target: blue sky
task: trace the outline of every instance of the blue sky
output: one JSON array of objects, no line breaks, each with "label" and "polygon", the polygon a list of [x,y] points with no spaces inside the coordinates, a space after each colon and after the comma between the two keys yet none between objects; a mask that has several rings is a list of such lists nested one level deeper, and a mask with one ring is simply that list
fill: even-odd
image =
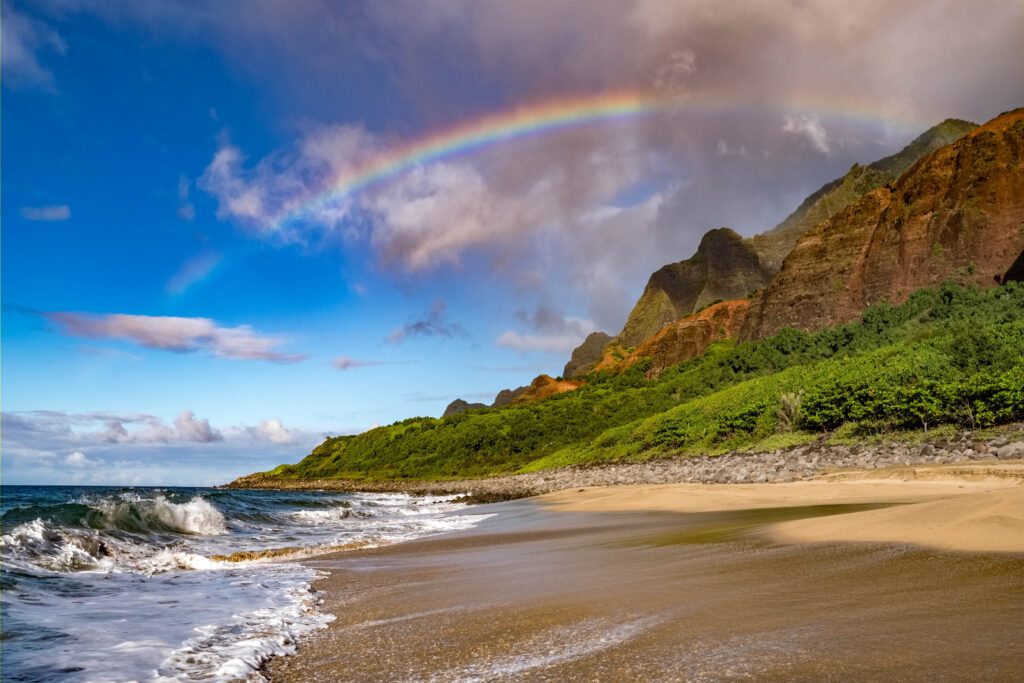
[{"label": "blue sky", "polygon": [[[437,2],[349,3],[290,2],[150,3],[47,0],[2,5],[2,283],[3,481],[13,483],[213,484],[299,458],[327,434],[352,433],[414,415],[439,415],[453,398],[490,402],[499,390],[527,383],[541,371],[558,376],[572,349],[590,330],[618,331],[652,270],[690,255],[704,231],[725,224],[748,236],[773,226],[818,186],[849,168],[895,151],[928,126],[952,115],[982,121],[1024,102],[1019,3],[993,0],[973,14],[958,3],[735,3]],[[725,97],[738,104],[715,115],[688,113],[575,127],[416,167],[356,196],[343,198],[282,231],[272,229],[272,206],[316,196],[330,172],[461,122],[551,98],[650,88],[683,98]]]}]

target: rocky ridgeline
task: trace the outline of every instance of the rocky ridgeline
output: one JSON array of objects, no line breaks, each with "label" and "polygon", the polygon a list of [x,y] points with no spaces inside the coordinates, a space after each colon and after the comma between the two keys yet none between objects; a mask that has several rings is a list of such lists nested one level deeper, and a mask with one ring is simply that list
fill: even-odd
[{"label": "rocky ridgeline", "polygon": [[368,481],[333,479],[299,480],[270,478],[257,474],[238,479],[226,488],[261,488],[295,490],[380,491],[438,495],[467,494],[465,501],[483,503],[525,497],[565,489],[595,486],[680,483],[717,483],[721,484],[780,483],[810,479],[833,470],[882,468],[893,466],[990,460],[1024,459],[1024,425],[1018,425],[999,437],[986,441],[975,440],[970,432],[962,432],[951,440],[913,445],[890,443],[878,445],[859,444],[850,446],[813,443],[767,452],[732,452],[715,456],[681,456],[638,462],[601,463],[480,479],[437,481]]}]

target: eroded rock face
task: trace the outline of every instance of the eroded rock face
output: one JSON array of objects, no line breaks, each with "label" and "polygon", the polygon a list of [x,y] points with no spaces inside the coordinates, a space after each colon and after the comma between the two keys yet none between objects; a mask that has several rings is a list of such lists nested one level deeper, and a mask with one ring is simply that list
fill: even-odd
[{"label": "eroded rock face", "polygon": [[1024,251],[1024,109],[1006,113],[920,160],[895,182],[870,193],[802,236],[771,283],[755,297],[739,334],[742,341],[767,337],[786,326],[811,331],[855,319],[866,307],[886,301],[897,305],[918,287],[936,285],[951,278],[993,287],[1005,278]]},{"label": "eroded rock face", "polygon": [[836,180],[829,189],[814,201],[797,220],[793,221],[792,216],[772,230],[755,236],[749,241],[758,254],[763,266],[773,274],[781,267],[782,262],[802,236],[816,224],[831,217],[866,194],[894,180],[897,176],[885,171],[877,170],[870,166],[861,166],[855,163],[844,177]]},{"label": "eroded rock face", "polygon": [[726,300],[742,298],[769,282],[772,273],[762,266],[757,253],[749,243],[729,228],[719,228],[705,234],[694,256],[687,260],[665,266],[652,275],[644,292],[632,311],[624,328],[615,341],[622,347],[634,347],[655,334],[668,324],[690,315],[696,310],[718,299]]},{"label": "eroded rock face", "polygon": [[535,378],[531,384],[521,393],[510,402],[516,404],[540,400],[559,393],[574,390],[584,385],[584,381],[576,380],[557,380],[547,375],[543,374]]},{"label": "eroded rock face", "polygon": [[[728,300],[741,298],[766,285],[780,268],[783,260],[802,236],[815,225],[834,216],[866,194],[893,181],[922,157],[954,141],[978,126],[974,123],[956,119],[948,119],[926,131],[897,153],[864,166],[856,164],[842,177],[825,184],[805,199],[797,209],[773,229],[747,239],[726,228],[711,231],[705,235],[695,255],[689,259],[663,267],[653,274],[618,337],[605,341],[604,346],[612,342],[626,349],[636,346],[661,331],[663,327],[693,313],[717,299]],[[589,339],[574,352],[573,360],[565,367],[564,376],[577,376],[593,370],[602,353],[585,346],[597,344]],[[577,351],[590,360],[580,364],[575,363]],[[630,352],[619,349],[620,358]]]},{"label": "eroded rock face", "polygon": [[651,358],[652,363],[646,374],[650,378],[656,377],[667,368],[700,355],[714,342],[736,337],[750,303],[749,299],[722,302],[663,327],[660,331],[629,352],[615,345],[609,346],[594,369],[606,369],[619,373],[645,358]]},{"label": "eroded rock face", "polygon": [[497,395],[491,407],[502,407],[510,404],[530,387],[526,386],[521,386],[514,389],[502,389]]},{"label": "eroded rock face", "polygon": [[594,332],[587,336],[583,343],[572,352],[571,360],[564,366],[563,377],[572,377],[588,373],[593,364],[599,360],[606,345],[611,341],[612,337],[604,332]]},{"label": "eroded rock face", "polygon": [[460,399],[454,399],[446,408],[441,418],[462,413],[467,411],[488,407],[482,403],[470,403]]}]

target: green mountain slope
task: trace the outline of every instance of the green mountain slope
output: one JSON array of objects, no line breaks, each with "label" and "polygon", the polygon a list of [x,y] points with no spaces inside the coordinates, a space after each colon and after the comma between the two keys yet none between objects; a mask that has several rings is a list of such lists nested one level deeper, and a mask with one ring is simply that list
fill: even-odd
[{"label": "green mountain slope", "polygon": [[[653,274],[619,334],[613,341],[624,347],[634,346],[658,332],[664,325],[691,314],[711,301],[741,298],[768,284],[800,237],[817,224],[832,217],[868,193],[895,180],[921,158],[950,143],[977,127],[975,123],[954,119],[948,119],[924,132],[899,152],[864,166],[856,164],[842,177],[828,183],[804,200],[798,209],[771,230],[746,239],[726,228],[708,231],[693,257],[663,267]],[[575,374],[586,373],[587,365],[578,365],[571,368]]]},{"label": "green mountain slope", "polygon": [[974,426],[1024,419],[1024,284],[1011,282],[1001,287],[980,291],[947,284],[938,289],[921,289],[898,308],[886,304],[866,310],[860,320],[812,334],[786,329],[769,338],[746,344],[719,343],[702,356],[669,369],[656,380],[646,380],[644,362],[619,375],[592,374],[585,387],[533,403],[468,412],[441,419],[413,418],[357,435],[329,438],[297,465],[283,465],[266,474],[272,478],[428,479],[474,477],[598,460],[656,457],[668,453],[714,452],[772,442],[784,428],[777,414],[781,393],[805,391],[801,417],[810,435],[845,425],[850,429],[875,430],[928,427],[946,423]]}]

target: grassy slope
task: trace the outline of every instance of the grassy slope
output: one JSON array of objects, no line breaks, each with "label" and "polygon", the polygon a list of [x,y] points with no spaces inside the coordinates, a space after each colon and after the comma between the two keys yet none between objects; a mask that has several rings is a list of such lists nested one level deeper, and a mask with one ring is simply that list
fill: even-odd
[{"label": "grassy slope", "polygon": [[[901,306],[882,305],[865,311],[862,320],[811,334],[786,329],[771,338],[736,346],[729,342],[715,344],[705,355],[671,368],[654,381],[645,379],[646,361],[619,375],[593,373],[586,387],[530,404],[472,411],[443,419],[413,418],[357,435],[329,438],[297,465],[282,465],[267,474],[287,478],[435,479],[485,476],[593,461],[657,457],[677,453],[718,452],[738,448],[772,448],[833,433],[859,438],[874,434],[947,425],[983,426],[1024,418],[1024,284],[1014,283],[982,292],[946,285],[938,290],[922,289]],[[805,431],[781,432],[776,414],[782,392],[805,392],[801,414]]]}]

